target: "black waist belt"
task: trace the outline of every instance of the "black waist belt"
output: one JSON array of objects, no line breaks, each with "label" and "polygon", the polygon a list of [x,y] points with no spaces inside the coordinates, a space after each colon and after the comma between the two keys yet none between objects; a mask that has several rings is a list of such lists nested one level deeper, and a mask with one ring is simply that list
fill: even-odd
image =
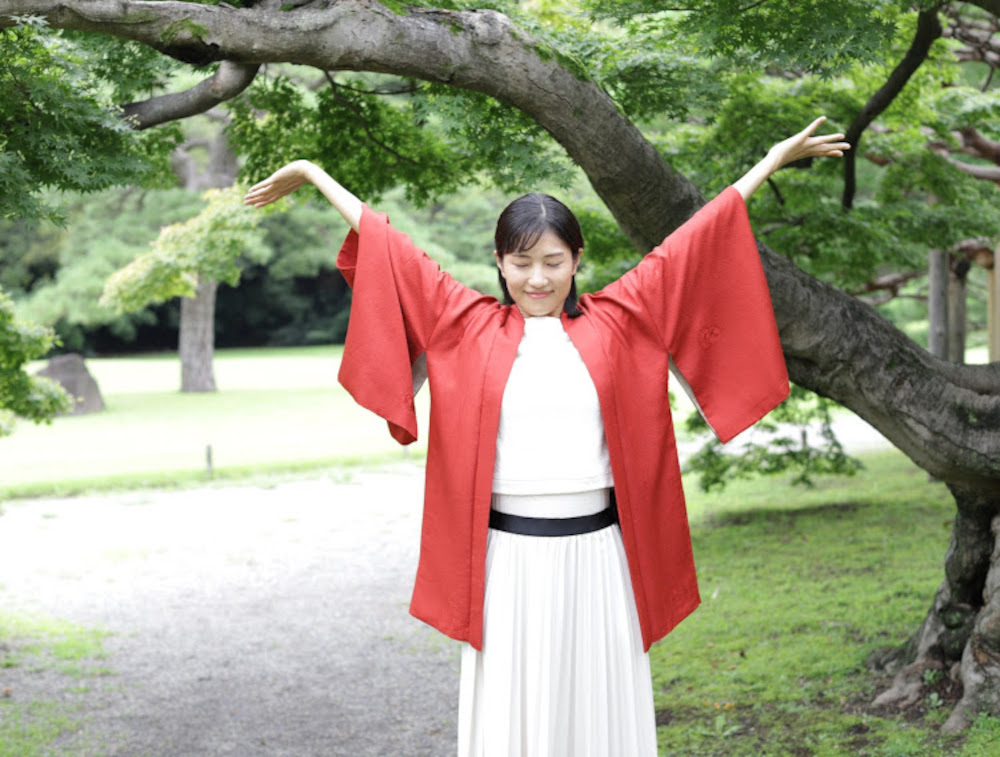
[{"label": "black waist belt", "polygon": [[585,534],[606,528],[618,522],[617,507],[613,504],[600,512],[585,516],[562,518],[540,518],[517,516],[491,509],[489,524],[490,528],[521,535],[557,537]]}]

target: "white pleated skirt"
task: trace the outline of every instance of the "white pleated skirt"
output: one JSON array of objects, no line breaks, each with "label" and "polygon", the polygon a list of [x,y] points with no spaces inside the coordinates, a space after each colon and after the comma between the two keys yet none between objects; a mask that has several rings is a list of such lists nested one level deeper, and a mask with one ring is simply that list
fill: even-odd
[{"label": "white pleated skirt", "polygon": [[[657,753],[655,720],[648,658],[645,654],[619,526],[615,525],[592,533],[563,537],[524,536],[491,529],[488,536],[483,652],[465,644],[462,655],[459,714],[458,757],[655,757]],[[494,495],[493,508],[512,514],[533,517],[570,517],[595,513],[607,506],[608,490],[570,494],[531,496]]]}]

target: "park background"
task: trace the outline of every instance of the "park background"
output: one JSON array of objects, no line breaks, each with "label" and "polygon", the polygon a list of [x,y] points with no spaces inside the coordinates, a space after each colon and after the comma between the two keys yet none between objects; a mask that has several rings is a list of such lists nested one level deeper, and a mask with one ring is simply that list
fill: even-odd
[{"label": "park background", "polygon": [[[52,325],[64,351],[84,353],[108,405],[103,413],[35,426],[22,421],[0,444],[0,494],[13,509],[22,498],[157,486],[218,486],[235,480],[268,487],[293,477],[343,476],[360,467],[420,464],[422,443],[403,452],[390,441],[383,423],[356,407],[334,383],[350,298],[332,263],[346,228],[314,195],[262,218],[248,247],[229,261],[240,271],[238,285],[220,284],[215,311],[215,392],[179,393],[180,370],[175,352],[180,306],[175,298],[124,314],[98,303],[109,276],[153,248],[163,226],[191,219],[207,205],[197,186],[212,182],[218,118],[186,121],[175,154],[173,188],[132,185],[79,195],[45,189],[36,198],[55,214],[42,224],[21,206],[0,225],[0,287],[14,299],[19,318]],[[944,489],[896,452],[859,453],[865,468],[849,479],[811,474],[811,487],[792,486],[796,471],[769,479],[731,483],[722,493],[701,493],[696,474],[686,480],[706,605],[653,654],[663,754],[986,754],[1000,732],[996,718],[982,717],[962,736],[939,732],[957,693],[946,671],[929,670],[920,697],[902,712],[870,706],[883,680],[865,667],[873,650],[903,643],[922,618],[938,581],[954,507]],[[953,33],[866,138],[869,159],[858,164],[858,207],[849,222],[838,221],[837,168],[789,172],[750,206],[756,229],[768,231],[768,241],[806,270],[868,301],[920,345],[929,342],[927,249],[996,233],[996,187],[954,168],[956,144],[927,145],[965,121],[995,136],[996,88],[988,61],[960,60],[961,41]],[[814,78],[792,64],[794,39],[772,64],[741,68],[704,56],[701,80],[669,58],[629,60],[622,48],[602,60],[635,88],[632,110],[650,139],[709,196],[730,181],[774,140],[824,108],[839,129],[909,45],[917,17],[902,6],[858,28],[865,3],[849,4],[840,31],[850,29],[857,44],[830,57],[827,72]],[[496,213],[519,187],[552,191],[580,210],[589,244],[582,285],[592,290],[630,265],[635,252],[575,168],[521,121],[505,132],[489,102],[449,102],[438,91],[418,115],[438,114],[444,142],[477,143],[479,157],[453,156],[454,174],[383,169],[386,155],[347,145],[367,158],[342,166],[352,185],[463,282],[496,293],[490,236]],[[331,133],[363,133],[355,91],[392,93],[391,78],[351,74],[330,86],[344,107],[330,111],[321,94],[288,95],[303,74],[293,67],[272,66],[269,78],[229,117],[246,128],[254,109],[270,108],[290,135],[275,152],[291,157],[320,146],[292,129],[288,115],[324,116]],[[0,700],[11,755],[65,753],[87,718],[84,706],[68,715],[9,697]],[[4,616],[17,655],[4,657],[13,667],[55,665],[64,643],[89,631]],[[976,264],[968,268],[967,361],[986,362],[987,272]],[[605,25],[570,14],[574,4],[520,3],[559,43]],[[231,131],[247,181],[266,173],[274,131]],[[363,110],[383,139],[414,114],[399,102]],[[183,89],[201,76],[189,70],[162,74],[161,84]],[[459,175],[480,172],[487,186],[455,188]],[[69,688],[87,688],[87,666],[66,680]],[[821,58],[837,45],[827,36],[814,56]],[[697,431],[681,430],[684,444],[698,445]],[[821,441],[814,416],[806,417],[812,440]],[[649,94],[658,86],[674,94],[672,102]],[[99,640],[81,653],[101,660]],[[678,427],[688,413],[680,397]],[[833,428],[845,411],[832,409]]]}]

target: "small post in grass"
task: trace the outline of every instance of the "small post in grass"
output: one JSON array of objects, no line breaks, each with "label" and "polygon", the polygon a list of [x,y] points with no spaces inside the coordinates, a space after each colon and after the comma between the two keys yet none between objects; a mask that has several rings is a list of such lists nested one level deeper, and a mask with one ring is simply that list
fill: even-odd
[{"label": "small post in grass", "polygon": [[214,478],[213,461],[213,450],[211,444],[207,444],[205,450],[206,469],[207,477],[210,479]]}]

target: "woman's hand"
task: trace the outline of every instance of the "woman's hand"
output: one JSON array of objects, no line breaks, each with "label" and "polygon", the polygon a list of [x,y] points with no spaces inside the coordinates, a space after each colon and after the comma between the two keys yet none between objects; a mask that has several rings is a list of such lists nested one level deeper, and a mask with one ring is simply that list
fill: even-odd
[{"label": "woman's hand", "polygon": [[844,141],[844,134],[831,134],[812,136],[818,127],[827,120],[824,115],[815,120],[804,130],[774,145],[769,151],[768,156],[774,163],[772,173],[787,164],[804,158],[821,157],[841,157],[846,150],[850,149],[850,145]]},{"label": "woman's hand", "polygon": [[244,198],[244,204],[260,208],[272,203],[291,193],[310,180],[308,172],[316,167],[307,160],[297,160],[284,166],[267,178],[250,188]]},{"label": "woman's hand", "polygon": [[845,141],[842,133],[813,136],[817,128],[827,119],[822,115],[800,132],[774,145],[763,159],[733,185],[740,193],[745,201],[776,171],[783,166],[798,160],[815,157],[840,157],[851,145]]},{"label": "woman's hand", "polygon": [[307,182],[313,183],[355,231],[359,231],[362,212],[362,202],[327,174],[323,169],[307,160],[297,160],[281,168],[266,179],[254,185],[245,195],[244,204],[259,208],[266,206],[291,193]]}]

